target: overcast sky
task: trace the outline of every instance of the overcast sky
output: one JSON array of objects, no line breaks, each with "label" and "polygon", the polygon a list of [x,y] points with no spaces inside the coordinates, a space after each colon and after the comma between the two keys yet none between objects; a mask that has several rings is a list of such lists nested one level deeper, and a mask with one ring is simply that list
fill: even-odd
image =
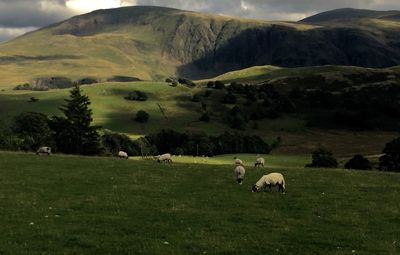
[{"label": "overcast sky", "polygon": [[114,8],[123,6],[138,5],[153,5],[173,7],[182,9],[213,13],[223,15],[240,16],[250,18],[273,20],[285,20],[296,21],[318,12],[347,7],[381,10],[400,10],[400,0],[0,0],[0,42],[7,40],[32,30],[63,20],[75,15],[85,13],[97,9]]}]

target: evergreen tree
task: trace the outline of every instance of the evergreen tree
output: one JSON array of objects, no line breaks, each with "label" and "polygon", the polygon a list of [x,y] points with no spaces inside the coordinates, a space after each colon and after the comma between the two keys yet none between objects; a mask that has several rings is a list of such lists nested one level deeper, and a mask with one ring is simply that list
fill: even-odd
[{"label": "evergreen tree", "polygon": [[97,132],[95,127],[91,126],[92,118],[92,112],[89,108],[90,102],[89,98],[81,93],[79,86],[75,86],[70,93],[70,99],[66,99],[66,104],[59,109],[64,113],[65,117],[53,117],[51,126],[55,133],[55,140],[59,151],[66,153],[88,155],[92,155],[99,154],[101,150],[100,141],[100,137]]}]

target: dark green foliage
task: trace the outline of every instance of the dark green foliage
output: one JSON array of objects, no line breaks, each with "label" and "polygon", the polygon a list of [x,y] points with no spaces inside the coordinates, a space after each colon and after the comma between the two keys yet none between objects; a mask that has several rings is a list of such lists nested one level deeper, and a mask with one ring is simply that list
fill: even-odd
[{"label": "dark green foliage", "polygon": [[212,91],[210,90],[206,90],[204,94],[204,97],[208,98],[209,97],[212,95]]},{"label": "dark green foliage", "polygon": [[195,87],[197,85],[194,82],[188,79],[184,78],[179,78],[178,81],[179,83],[188,87],[191,88]]},{"label": "dark green foliage", "polygon": [[37,149],[41,146],[53,146],[52,132],[49,126],[49,120],[47,116],[41,113],[29,112],[20,114],[16,117],[14,122],[13,131],[17,137],[21,139],[20,149],[25,150],[29,150],[33,151]]},{"label": "dark green foliage", "polygon": [[39,78],[34,81],[30,84],[26,83],[22,85],[18,85],[15,89],[16,90],[26,90],[41,91],[45,91],[51,89],[59,89],[70,88],[74,86],[74,82],[70,79],[66,77],[58,76],[57,77]]},{"label": "dark green foliage", "polygon": [[313,152],[312,156],[312,160],[311,164],[306,165],[306,167],[325,168],[337,168],[338,164],[332,153],[332,152],[329,151],[323,148],[320,148]]},{"label": "dark green foliage", "polygon": [[222,103],[227,104],[235,104],[237,101],[237,97],[231,92],[227,92],[229,93],[225,94],[222,100]]},{"label": "dark green foliage", "polygon": [[147,123],[150,117],[150,115],[146,112],[142,110],[141,110],[137,112],[135,119],[138,122],[143,123]]},{"label": "dark green foliage", "polygon": [[199,119],[200,121],[205,122],[210,122],[210,118],[211,120],[209,112],[204,112],[206,113],[203,113]]},{"label": "dark green foliage", "polygon": [[399,137],[386,144],[386,145],[383,151],[384,155],[380,157],[379,162],[379,166],[380,170],[385,171],[400,172],[400,137]]},{"label": "dark green foliage", "polygon": [[197,93],[198,94],[193,95],[192,99],[190,100],[193,102],[200,102],[201,100],[201,95]]},{"label": "dark green foliage", "polygon": [[148,98],[147,94],[144,92],[136,90],[136,91],[131,92],[127,95],[129,96],[123,97],[127,100],[136,101],[146,101]]},{"label": "dark green foliage", "polygon": [[138,144],[133,141],[127,136],[123,134],[113,133],[107,133],[102,136],[102,144],[104,148],[106,153],[113,155],[116,155],[119,151],[123,151],[127,153],[129,156],[136,156],[140,155],[140,149]]},{"label": "dark green foliage", "polygon": [[27,102],[34,103],[39,101],[39,99],[34,97],[30,97],[29,101]]},{"label": "dark green foliage", "polygon": [[210,156],[222,154],[237,153],[269,153],[271,149],[269,145],[263,141],[259,136],[248,136],[237,133],[232,134],[227,132],[218,136],[209,136],[205,134],[187,133],[181,133],[171,130],[162,130],[161,132],[147,136],[147,140],[157,148],[158,153],[175,152],[179,150],[179,154],[194,155],[203,155]]},{"label": "dark green foliage", "polygon": [[372,168],[369,160],[367,159],[363,156],[359,154],[357,154],[351,159],[347,162],[346,162],[344,166],[347,169],[368,170],[371,170]]},{"label": "dark green foliage", "polygon": [[243,130],[246,128],[248,120],[248,118],[244,112],[237,106],[234,106],[229,112],[227,118],[227,120],[231,128],[242,130]]},{"label": "dark green foliage", "polygon": [[215,86],[215,82],[213,81],[209,81],[207,84],[207,88],[214,88]]},{"label": "dark green foliage", "polygon": [[91,77],[85,77],[87,78],[83,78],[75,82],[78,85],[87,85],[94,84],[100,82],[96,79]]},{"label": "dark green foliage", "polygon": [[224,89],[225,88],[225,84],[221,81],[215,81],[214,84],[214,88],[217,89]]},{"label": "dark green foliage", "polygon": [[314,90],[307,93],[306,97],[311,107],[318,107],[322,108],[331,109],[339,105],[339,101],[335,95],[329,91],[317,89],[318,90]]},{"label": "dark green foliage", "polygon": [[124,76],[113,76],[113,77],[108,79],[108,81],[113,82],[131,82],[140,81],[142,80],[136,77]]},{"label": "dark green foliage", "polygon": [[370,121],[372,117],[370,113],[366,110],[355,111],[347,110],[338,110],[333,113],[333,123],[351,128],[365,129],[369,129],[372,125]]},{"label": "dark green foliage", "polygon": [[50,125],[51,129],[55,132],[54,137],[58,150],[64,153],[70,154],[93,155],[99,154],[101,150],[100,138],[96,130],[96,128],[90,125],[92,121],[92,111],[89,109],[90,101],[88,97],[81,94],[81,90],[77,85],[70,91],[70,99],[65,100],[67,104],[60,108],[65,117],[53,117]]}]

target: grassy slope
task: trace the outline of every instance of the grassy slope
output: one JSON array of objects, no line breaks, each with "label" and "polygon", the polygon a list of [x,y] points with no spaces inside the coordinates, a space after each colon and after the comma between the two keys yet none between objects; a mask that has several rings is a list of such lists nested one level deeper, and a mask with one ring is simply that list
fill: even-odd
[{"label": "grassy slope", "polygon": [[[280,160],[280,165],[273,168],[256,169],[248,167],[244,186],[240,186],[234,183],[231,165],[193,165],[187,164],[159,165],[152,161],[131,161],[103,158],[88,158],[65,156],[38,157],[33,155],[0,153],[1,176],[0,183],[1,232],[0,237],[0,252],[6,254],[268,254],[276,253],[287,254],[397,254],[399,250],[399,210],[398,195],[400,191],[400,178],[398,174],[336,170],[318,170],[298,168],[286,169],[285,160]],[[275,191],[271,193],[250,193],[250,187],[263,173],[280,170],[286,177],[287,191],[284,196]]]},{"label": "grassy slope", "polygon": [[[189,101],[193,94],[198,92],[198,88],[193,90],[180,86],[173,88],[162,82],[135,82],[133,83],[107,83],[82,87],[84,93],[88,95],[92,103],[91,107],[93,110],[94,124],[99,125],[106,129],[126,133],[132,137],[157,131],[163,128],[170,128],[180,131],[190,130],[195,131],[201,131],[215,135],[230,129],[225,124],[221,123],[221,117],[215,117],[209,124],[198,121],[201,111],[201,104]],[[310,129],[305,126],[306,122],[296,117],[286,116],[276,120],[266,120],[258,122],[259,130],[251,130],[251,122],[247,132],[258,135],[269,141],[274,140],[278,135],[284,140],[278,151],[291,154],[310,152],[318,146],[323,145],[331,149],[338,155],[350,155],[355,153],[372,154],[379,154],[387,141],[393,139],[398,134],[387,132],[358,132],[354,133],[340,130],[333,131]],[[59,107],[64,104],[64,99],[69,98],[69,89],[53,90],[45,92],[22,92],[14,91],[0,93],[0,101],[2,105],[0,109],[0,118],[3,123],[10,123],[17,114],[28,111],[42,112],[49,115],[60,114]],[[145,91],[149,96],[148,101],[144,102],[127,101],[123,97],[133,90]],[[132,120],[138,110],[144,110],[150,113],[150,122],[144,125]],[[27,103],[31,95],[41,100],[36,103]],[[167,112],[167,119],[162,115],[157,104],[161,105]]]}]

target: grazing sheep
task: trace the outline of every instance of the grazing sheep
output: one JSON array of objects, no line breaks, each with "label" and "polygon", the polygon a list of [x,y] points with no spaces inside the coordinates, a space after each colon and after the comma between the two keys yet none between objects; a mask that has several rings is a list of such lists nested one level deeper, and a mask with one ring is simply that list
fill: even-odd
[{"label": "grazing sheep", "polygon": [[235,161],[235,165],[239,165],[244,166],[243,163],[243,161],[236,157],[234,157]]},{"label": "grazing sheep", "polygon": [[243,166],[239,165],[235,167],[234,171],[236,180],[237,180],[238,184],[240,184],[241,185],[243,181],[245,173],[245,168]]},{"label": "grazing sheep", "polygon": [[278,186],[278,191],[281,191],[283,194],[285,190],[285,181],[283,175],[279,173],[270,173],[272,174],[265,175],[260,178],[259,181],[258,180],[254,186],[253,184],[252,191],[254,192],[258,192],[261,188],[265,188],[264,189],[268,186],[271,191],[271,186]]},{"label": "grazing sheep", "polygon": [[40,147],[36,152],[37,155],[41,154],[45,154],[50,155],[51,153],[51,147]]},{"label": "grazing sheep", "polygon": [[166,153],[166,154],[159,155],[154,158],[156,159],[158,163],[163,162],[172,163],[172,155],[170,153]]},{"label": "grazing sheep", "polygon": [[121,158],[129,159],[129,157],[127,153],[123,151],[119,151],[118,153],[118,157]]},{"label": "grazing sheep", "polygon": [[260,166],[264,167],[265,162],[264,158],[260,158],[262,157],[258,158],[257,158],[254,166],[256,167]]}]

